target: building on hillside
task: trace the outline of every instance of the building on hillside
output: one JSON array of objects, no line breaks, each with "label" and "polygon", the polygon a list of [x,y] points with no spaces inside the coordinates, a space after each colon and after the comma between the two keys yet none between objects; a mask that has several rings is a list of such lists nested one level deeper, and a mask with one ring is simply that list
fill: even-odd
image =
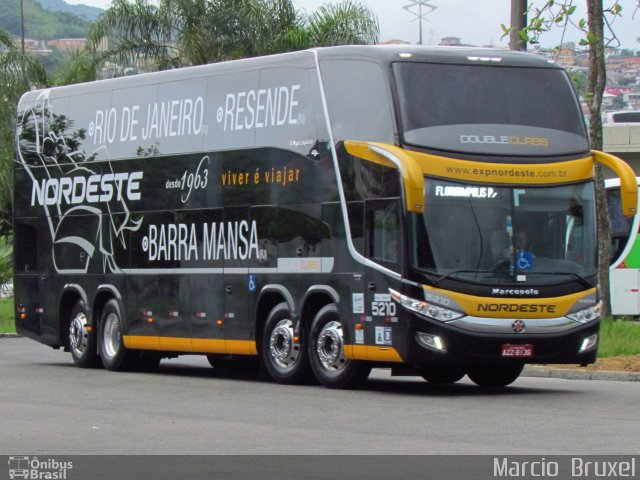
[{"label": "building on hillside", "polygon": [[[25,38],[24,42],[24,46],[25,52],[38,56],[46,56],[52,53],[52,50],[47,48],[43,41],[33,39],[29,38]],[[20,40],[18,40],[17,44],[20,45]]]},{"label": "building on hillside", "polygon": [[86,42],[86,38],[67,38],[65,39],[56,39],[47,41],[46,44],[49,47],[53,47],[65,52],[78,52],[84,49]]},{"label": "building on hillside", "polygon": [[555,61],[564,68],[573,68],[576,64],[576,54],[575,43],[571,42],[567,42],[562,45],[555,54]]}]

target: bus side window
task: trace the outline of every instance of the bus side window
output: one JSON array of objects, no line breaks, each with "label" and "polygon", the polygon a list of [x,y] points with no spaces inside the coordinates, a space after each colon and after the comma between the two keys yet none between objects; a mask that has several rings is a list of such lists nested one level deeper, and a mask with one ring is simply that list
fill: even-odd
[{"label": "bus side window", "polygon": [[367,202],[367,221],[368,225],[367,252],[368,257],[386,264],[398,264],[400,255],[400,216],[399,199],[372,200]]}]

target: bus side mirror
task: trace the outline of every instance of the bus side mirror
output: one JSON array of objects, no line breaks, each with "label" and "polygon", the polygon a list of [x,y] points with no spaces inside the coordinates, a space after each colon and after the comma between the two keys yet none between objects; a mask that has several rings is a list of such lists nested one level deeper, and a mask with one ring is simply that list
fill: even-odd
[{"label": "bus side mirror", "polygon": [[344,145],[348,153],[352,155],[389,166],[395,166],[400,172],[404,186],[404,192],[407,211],[417,213],[423,213],[424,209],[424,176],[416,161],[401,148],[393,145],[375,142],[344,141]]},{"label": "bus side mirror", "polygon": [[638,199],[638,187],[635,174],[631,167],[625,162],[617,157],[600,151],[593,150],[592,153],[595,160],[613,170],[620,179],[620,193],[622,212],[624,216],[631,217],[637,213]]}]

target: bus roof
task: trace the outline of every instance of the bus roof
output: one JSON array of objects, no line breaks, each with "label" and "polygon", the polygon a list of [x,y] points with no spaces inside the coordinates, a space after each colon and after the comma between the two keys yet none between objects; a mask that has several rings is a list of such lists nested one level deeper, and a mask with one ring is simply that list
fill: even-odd
[{"label": "bus roof", "polygon": [[475,64],[479,62],[489,64],[499,64],[505,66],[560,68],[555,62],[542,56],[534,54],[499,49],[472,47],[403,45],[370,45],[366,46],[341,46],[312,49],[317,51],[321,60],[337,58],[364,59],[375,59],[384,63],[388,63],[399,60],[441,63],[464,64]]},{"label": "bus roof", "polygon": [[[368,60],[383,64],[390,63],[397,60],[427,62],[461,64],[482,64],[520,67],[561,68],[554,62],[538,55],[511,51],[485,48],[403,45],[362,45],[358,46],[341,46],[316,48],[308,50],[228,61],[198,66],[141,74],[53,88],[57,95],[74,95],[127,87],[135,85],[145,85],[185,78],[192,78],[217,74],[280,66],[284,67],[303,66],[313,60],[310,54],[316,52],[320,61],[337,60]],[[33,95],[34,91],[25,93],[25,97]]]}]

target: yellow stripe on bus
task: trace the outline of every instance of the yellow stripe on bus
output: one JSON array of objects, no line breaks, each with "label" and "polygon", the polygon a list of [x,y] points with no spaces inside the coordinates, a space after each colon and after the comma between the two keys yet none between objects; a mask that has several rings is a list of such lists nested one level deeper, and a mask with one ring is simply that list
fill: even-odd
[{"label": "yellow stripe on bus", "polygon": [[344,351],[346,359],[377,361],[388,362],[403,363],[403,359],[400,355],[394,348],[385,346],[348,345],[344,345]]},{"label": "yellow stripe on bus", "polygon": [[382,143],[345,141],[345,148],[350,154],[369,161],[391,167],[393,163],[378,152],[382,151],[395,158],[401,165],[407,200],[407,210],[419,213],[424,209],[423,176],[428,175],[456,181],[510,185],[514,184],[531,185],[543,185],[567,183],[586,180],[594,178],[594,158],[590,156],[581,159],[550,163],[529,164],[493,163],[464,160],[405,150],[394,145]]},{"label": "yellow stripe on bus", "polygon": [[123,335],[124,347],[132,349],[173,351],[197,353],[212,353],[246,355],[257,355],[256,341],[193,338],[173,337],[145,336]]},{"label": "yellow stripe on bus", "polygon": [[595,288],[564,296],[545,298],[530,297],[526,298],[496,297],[481,297],[445,290],[436,289],[426,285],[422,287],[427,291],[437,292],[445,295],[459,304],[467,315],[489,318],[555,318],[565,316],[580,299],[597,294]]}]

